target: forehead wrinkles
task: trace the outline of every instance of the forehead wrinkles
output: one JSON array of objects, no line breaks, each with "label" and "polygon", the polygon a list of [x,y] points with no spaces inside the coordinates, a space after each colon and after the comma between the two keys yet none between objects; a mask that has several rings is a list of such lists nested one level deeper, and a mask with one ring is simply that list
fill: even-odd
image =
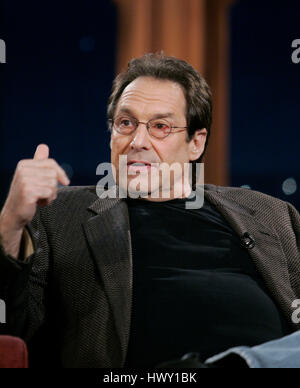
[{"label": "forehead wrinkles", "polygon": [[[140,103],[147,105],[152,104],[164,105],[165,106],[172,107],[175,111],[182,107],[182,103],[179,99],[172,95],[166,96],[160,93],[156,93],[139,91],[126,91],[121,97],[119,101],[119,106]],[[180,106],[179,104],[180,101]]]},{"label": "forehead wrinkles", "polygon": [[143,104],[143,110],[151,107],[151,103],[157,105],[158,109],[168,109],[168,112],[171,107],[174,113],[185,114],[185,97],[181,86],[174,83],[173,82],[163,83],[153,81],[151,82],[133,84],[134,82],[126,87],[121,96],[117,105],[117,109],[124,106],[133,108],[142,106],[137,104]]}]

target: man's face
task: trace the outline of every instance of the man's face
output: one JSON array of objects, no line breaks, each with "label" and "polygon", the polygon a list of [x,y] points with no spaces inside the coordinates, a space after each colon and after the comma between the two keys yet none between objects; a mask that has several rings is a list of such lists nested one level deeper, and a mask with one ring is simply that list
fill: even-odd
[{"label": "man's face", "polygon": [[[191,142],[186,142],[187,130],[180,128],[171,130],[178,133],[171,133],[163,139],[154,138],[149,134],[145,125],[140,123],[135,131],[130,135],[120,134],[113,128],[111,138],[111,160],[116,170],[116,181],[120,187],[127,191],[134,179],[138,178],[140,191],[150,199],[149,195],[154,192],[160,192],[165,185],[170,188],[171,196],[175,185],[182,185],[182,173],[184,169],[184,163],[198,159],[204,148],[206,136],[206,129],[198,130]],[[183,127],[187,126],[186,117],[186,103],[184,93],[180,85],[168,80],[160,80],[149,77],[139,77],[125,88],[119,100],[115,111],[114,118],[121,116],[132,118],[144,123],[157,117],[167,120],[172,126]],[[167,174],[163,176],[157,172],[164,162],[169,166],[176,162],[181,165],[182,169],[177,170],[170,181]],[[120,174],[119,157],[126,154],[128,164],[121,169],[127,176],[127,187],[122,187],[124,175]],[[138,166],[133,163],[144,163],[144,166]]]}]

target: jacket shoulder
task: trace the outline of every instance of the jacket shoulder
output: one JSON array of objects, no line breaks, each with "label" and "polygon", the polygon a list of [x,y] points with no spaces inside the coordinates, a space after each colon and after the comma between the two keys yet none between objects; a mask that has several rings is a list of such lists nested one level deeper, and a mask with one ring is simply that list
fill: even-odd
[{"label": "jacket shoulder", "polygon": [[90,186],[66,186],[59,188],[58,192],[58,196],[57,199],[60,200],[69,200],[73,198],[90,198],[95,199],[96,195],[97,196],[96,192],[96,188],[95,184]]},{"label": "jacket shoulder", "polygon": [[251,208],[255,206],[257,210],[264,210],[272,208],[287,208],[287,202],[273,196],[254,190],[246,188],[238,187],[223,186],[209,185],[205,185],[205,189],[208,191],[213,191],[230,200]]}]

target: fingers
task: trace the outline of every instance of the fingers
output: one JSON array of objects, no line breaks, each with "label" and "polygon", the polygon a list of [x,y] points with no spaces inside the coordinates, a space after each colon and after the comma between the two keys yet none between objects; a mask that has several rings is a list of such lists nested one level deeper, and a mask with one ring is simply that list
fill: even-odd
[{"label": "fingers", "polygon": [[39,144],[35,152],[33,159],[23,159],[18,163],[4,208],[10,222],[8,229],[11,231],[21,230],[33,219],[37,205],[42,206],[47,206],[57,198],[58,182],[67,186],[70,182],[65,172],[54,159],[49,158],[49,147],[44,144]]},{"label": "fingers", "polygon": [[16,177],[34,176],[43,178],[44,177],[50,177],[54,178],[63,185],[69,185],[70,181],[64,170],[59,166],[55,160],[51,159],[38,160],[34,159],[28,159],[26,160],[22,160],[18,163],[16,171]]},{"label": "fingers", "polygon": [[34,156],[34,161],[42,161],[45,163],[41,163],[41,167],[50,168],[54,169],[56,171],[57,177],[58,182],[62,184],[63,185],[67,185],[71,182],[70,181],[65,172],[55,161],[54,159],[49,159],[49,147],[45,144],[39,144],[36,149]]},{"label": "fingers", "polygon": [[34,155],[34,159],[37,160],[41,160],[48,159],[49,157],[49,147],[45,144],[39,144],[37,147]]},{"label": "fingers", "polygon": [[70,181],[64,170],[59,166],[57,165],[58,169],[57,167],[57,180],[63,185],[69,185]]}]

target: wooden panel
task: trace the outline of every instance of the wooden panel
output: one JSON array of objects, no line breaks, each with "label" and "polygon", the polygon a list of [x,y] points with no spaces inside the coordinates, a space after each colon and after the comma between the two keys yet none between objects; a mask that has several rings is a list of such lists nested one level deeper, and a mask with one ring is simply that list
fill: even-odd
[{"label": "wooden panel", "polygon": [[127,67],[127,63],[133,58],[152,51],[152,30],[151,26],[152,22],[152,0],[140,0],[136,1],[128,0],[114,0],[117,4],[118,14],[118,27],[117,58],[116,70],[119,72],[123,70]]},{"label": "wooden panel", "polygon": [[153,52],[164,50],[167,55],[172,55],[187,60],[199,71],[204,71],[205,57],[205,0],[138,0],[115,0],[118,11],[118,46],[116,71],[118,72],[125,68],[129,60],[134,57],[142,55],[147,52]]},{"label": "wooden panel", "polygon": [[212,90],[213,96],[213,122],[210,141],[205,158],[205,173],[210,183],[222,185],[228,185],[229,179],[229,101],[230,97],[229,92],[229,16],[229,5],[234,2],[231,0],[207,0],[207,28],[205,76]]}]

